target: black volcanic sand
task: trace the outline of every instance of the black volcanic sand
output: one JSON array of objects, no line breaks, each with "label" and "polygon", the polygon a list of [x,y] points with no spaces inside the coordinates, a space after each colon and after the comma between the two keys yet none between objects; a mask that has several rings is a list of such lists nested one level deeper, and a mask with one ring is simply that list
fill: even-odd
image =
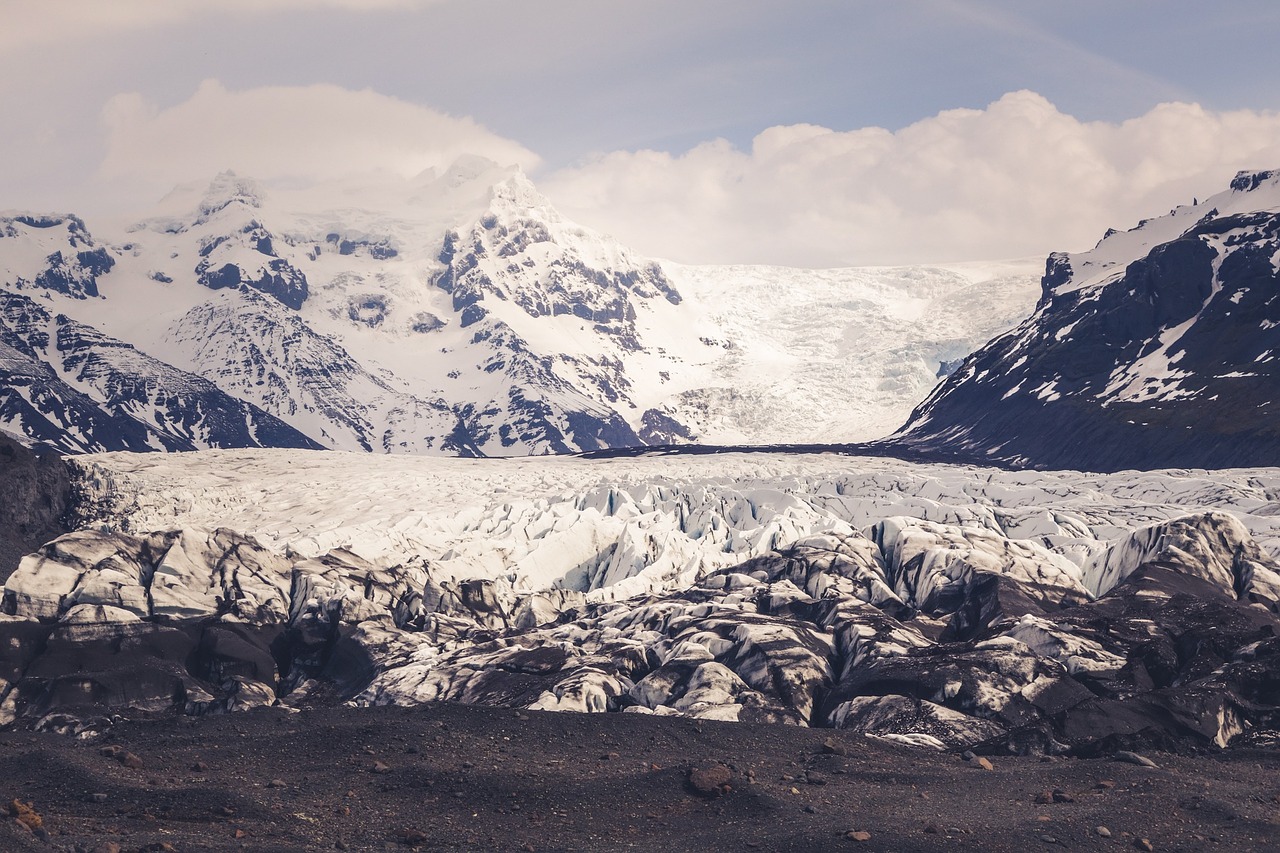
[{"label": "black volcanic sand", "polygon": [[[1107,759],[993,758],[991,770],[955,755],[898,747],[844,732],[637,716],[530,712],[437,704],[418,708],[330,709],[299,713],[270,709],[227,716],[122,722],[94,743],[53,734],[0,732],[0,796],[29,802],[44,822],[36,834],[8,817],[0,823],[0,850],[533,850],[1012,851],[1046,849],[1280,850],[1280,751],[1243,750],[1190,757],[1153,753],[1158,770]],[[728,765],[728,791],[703,797],[690,786],[690,770]]]}]

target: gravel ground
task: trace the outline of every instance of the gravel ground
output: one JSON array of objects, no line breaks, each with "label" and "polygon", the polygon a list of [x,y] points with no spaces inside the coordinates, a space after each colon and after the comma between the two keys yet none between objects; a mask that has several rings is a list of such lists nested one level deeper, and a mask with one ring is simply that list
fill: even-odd
[{"label": "gravel ground", "polygon": [[515,851],[696,850],[1079,850],[1280,850],[1280,751],[1246,750],[1197,756],[1149,755],[1157,769],[1109,759],[994,757],[988,761],[901,747],[835,731],[644,717],[526,712],[439,704],[415,708],[329,709],[296,713],[270,709],[228,716],[124,722],[91,743],[53,734],[0,732],[0,794],[10,814],[17,799],[40,816],[35,833],[11,816],[0,823],[0,850],[511,850]]}]

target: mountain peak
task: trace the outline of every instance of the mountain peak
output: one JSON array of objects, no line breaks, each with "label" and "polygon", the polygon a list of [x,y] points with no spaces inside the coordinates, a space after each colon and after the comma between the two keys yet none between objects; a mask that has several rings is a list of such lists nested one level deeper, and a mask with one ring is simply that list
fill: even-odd
[{"label": "mountain peak", "polygon": [[265,194],[260,184],[251,178],[239,176],[234,171],[226,170],[215,177],[210,184],[201,201],[198,210],[198,222],[206,221],[215,214],[233,204],[239,203],[252,208],[261,208]]},{"label": "mountain peak", "polygon": [[1280,184],[1280,170],[1243,170],[1238,172],[1231,182],[1230,189],[1237,192],[1251,192],[1266,184],[1276,185]]}]

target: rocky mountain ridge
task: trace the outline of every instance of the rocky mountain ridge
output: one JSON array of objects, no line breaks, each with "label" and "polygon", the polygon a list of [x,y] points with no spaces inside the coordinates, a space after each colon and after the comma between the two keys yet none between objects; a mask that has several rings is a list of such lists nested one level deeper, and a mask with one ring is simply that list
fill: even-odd
[{"label": "rocky mountain ridge", "polygon": [[1042,282],[1043,292],[1032,317],[971,355],[915,412],[891,442],[945,458],[1056,468],[1103,470],[1180,466],[1213,468],[1280,464],[1280,433],[1274,415],[1280,376],[1280,171],[1240,173],[1225,192],[1144,223],[1127,232],[1110,232],[1090,253],[1050,255]]}]

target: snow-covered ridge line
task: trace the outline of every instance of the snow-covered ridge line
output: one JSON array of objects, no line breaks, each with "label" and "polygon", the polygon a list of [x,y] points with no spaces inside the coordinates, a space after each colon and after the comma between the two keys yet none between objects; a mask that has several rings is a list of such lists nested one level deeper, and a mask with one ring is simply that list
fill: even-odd
[{"label": "snow-covered ridge line", "polygon": [[[475,158],[463,158],[445,173],[404,184],[403,203],[384,211],[315,209],[313,199],[259,186],[244,175],[220,174],[201,197],[175,196],[168,211],[118,234],[67,216],[0,216],[0,291],[17,291],[171,368],[201,377],[326,448],[391,453],[526,455],[696,441],[723,444],[858,440],[888,433],[957,359],[1027,315],[1037,294],[1035,262],[939,267],[815,270],[756,267],[684,267],[638,256],[611,238],[565,220],[522,173]],[[63,423],[61,407],[28,403],[25,418],[0,413],[0,425],[50,440],[70,452],[133,448],[133,443],[103,431],[89,437]],[[142,404],[125,416],[145,422],[171,417]],[[218,435],[211,447],[251,446],[253,442]]]}]

